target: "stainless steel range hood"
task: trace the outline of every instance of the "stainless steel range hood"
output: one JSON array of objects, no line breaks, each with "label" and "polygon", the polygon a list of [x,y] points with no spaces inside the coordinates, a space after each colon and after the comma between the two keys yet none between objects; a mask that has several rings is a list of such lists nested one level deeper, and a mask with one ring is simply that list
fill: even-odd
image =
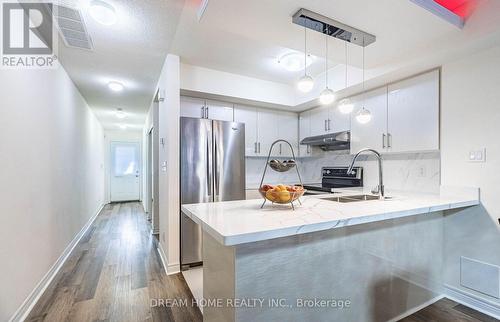
[{"label": "stainless steel range hood", "polygon": [[307,137],[303,139],[300,143],[302,145],[319,146],[322,150],[327,151],[346,150],[350,149],[350,131],[343,131],[341,132],[332,133],[318,136]]}]

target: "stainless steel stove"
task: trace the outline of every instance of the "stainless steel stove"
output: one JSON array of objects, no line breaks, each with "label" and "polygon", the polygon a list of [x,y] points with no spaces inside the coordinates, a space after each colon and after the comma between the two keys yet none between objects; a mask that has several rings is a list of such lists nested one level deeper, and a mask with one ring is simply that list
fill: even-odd
[{"label": "stainless steel stove", "polygon": [[308,184],[303,186],[307,190],[306,194],[313,195],[311,194],[335,193],[334,189],[352,187],[363,187],[363,167],[354,167],[352,174],[347,174],[348,167],[323,167],[322,170],[322,182],[318,184]]}]

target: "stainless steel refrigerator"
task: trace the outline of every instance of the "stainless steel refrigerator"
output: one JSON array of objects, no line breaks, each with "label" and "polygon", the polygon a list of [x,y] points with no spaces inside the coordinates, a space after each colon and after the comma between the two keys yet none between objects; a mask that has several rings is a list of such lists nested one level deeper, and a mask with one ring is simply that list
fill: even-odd
[{"label": "stainless steel refrigerator", "polygon": [[[180,124],[180,159],[181,172],[180,176],[181,204],[202,203],[245,199],[245,125],[241,123],[182,117]],[[181,264],[183,268],[200,264],[202,260],[202,232],[200,227],[188,217],[181,212],[180,217],[181,230],[180,234],[181,242]]]}]

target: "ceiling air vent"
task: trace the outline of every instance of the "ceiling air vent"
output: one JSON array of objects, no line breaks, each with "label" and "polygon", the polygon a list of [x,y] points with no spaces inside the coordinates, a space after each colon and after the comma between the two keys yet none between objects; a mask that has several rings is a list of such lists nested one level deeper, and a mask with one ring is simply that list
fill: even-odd
[{"label": "ceiling air vent", "polygon": [[64,42],[67,47],[89,50],[93,50],[93,46],[92,41],[87,31],[83,17],[80,10],[60,5],[54,5],[53,14],[61,36]]}]

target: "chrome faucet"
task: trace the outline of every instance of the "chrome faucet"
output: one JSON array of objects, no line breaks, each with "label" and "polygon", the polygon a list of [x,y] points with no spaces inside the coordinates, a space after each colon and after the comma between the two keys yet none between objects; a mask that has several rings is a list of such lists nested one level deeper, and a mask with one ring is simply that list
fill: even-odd
[{"label": "chrome faucet", "polygon": [[377,158],[378,159],[379,173],[379,180],[378,191],[379,199],[381,200],[385,200],[385,194],[383,181],[383,177],[382,158],[380,154],[380,153],[373,149],[362,149],[355,155],[347,171],[347,174],[351,174],[355,163],[359,155],[365,152],[370,152],[374,154]]}]

